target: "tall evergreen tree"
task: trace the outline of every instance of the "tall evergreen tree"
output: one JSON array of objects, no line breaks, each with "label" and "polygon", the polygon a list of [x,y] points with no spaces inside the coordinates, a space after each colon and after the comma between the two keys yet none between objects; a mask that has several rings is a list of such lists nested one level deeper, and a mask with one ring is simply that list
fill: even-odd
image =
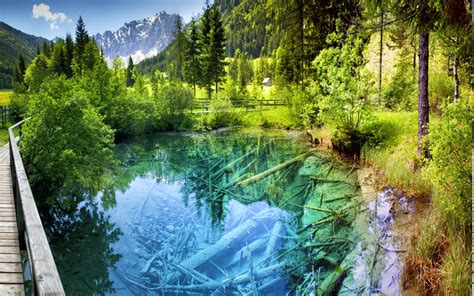
[{"label": "tall evergreen tree", "polygon": [[18,61],[14,68],[13,74],[13,82],[14,86],[17,85],[23,85],[24,83],[24,77],[26,70],[26,62],[24,57],[22,53],[20,53],[18,59]]},{"label": "tall evergreen tree", "polygon": [[224,60],[226,55],[225,42],[226,41],[225,34],[223,26],[221,13],[215,4],[210,9],[210,20],[211,22],[209,36],[209,42],[207,45],[207,57],[206,66],[208,67],[207,72],[210,76],[210,81],[215,84],[216,97],[218,93],[218,86],[222,79],[225,75],[225,66],[226,64]]},{"label": "tall evergreen tree", "polygon": [[135,82],[134,79],[133,75],[133,71],[135,68],[133,61],[133,60],[130,55],[128,62],[128,64],[126,74],[126,85],[129,87],[133,87]]},{"label": "tall evergreen tree", "polygon": [[76,26],[76,30],[75,34],[76,40],[76,52],[78,57],[82,57],[86,44],[89,42],[89,36],[85,28],[85,24],[81,16],[80,16]]},{"label": "tall evergreen tree", "polygon": [[66,62],[65,69],[65,74],[68,78],[72,77],[73,74],[72,69],[72,63],[74,55],[74,44],[72,38],[73,37],[69,34],[66,35],[65,44],[65,64]]},{"label": "tall evergreen tree", "polygon": [[51,52],[50,46],[48,41],[45,41],[43,44],[43,53],[46,57],[50,57],[50,50]]},{"label": "tall evergreen tree", "polygon": [[183,31],[183,25],[181,19],[182,18],[178,15],[176,18],[175,24],[176,28],[175,29],[174,35],[176,42],[177,50],[178,51],[174,54],[177,55],[176,62],[176,71],[177,77],[181,80],[183,80],[183,74],[184,56],[183,58],[184,52],[184,42],[185,37]]},{"label": "tall evergreen tree", "polygon": [[427,153],[423,144],[424,137],[428,134],[429,112],[428,87],[429,43],[429,35],[435,28],[436,24],[439,20],[440,14],[440,8],[444,5],[438,0],[402,0],[394,3],[394,12],[400,17],[406,20],[412,27],[419,36],[419,44],[418,55],[419,59],[418,66],[418,156],[422,156]]},{"label": "tall evergreen tree", "polygon": [[201,47],[199,43],[199,36],[196,24],[196,20],[192,19],[190,25],[190,33],[187,54],[188,62],[187,60],[187,65],[185,68],[187,81],[193,85],[194,97],[196,97],[196,86],[201,76],[201,64],[200,59]]},{"label": "tall evergreen tree", "polygon": [[208,0],[206,1],[203,14],[201,18],[201,31],[200,38],[201,50],[201,54],[200,58],[202,67],[202,75],[200,80],[201,86],[205,87],[208,93],[208,97],[210,100],[212,90],[211,86],[212,82],[212,66],[210,62],[211,57],[210,38],[211,31],[212,27],[211,7]]},{"label": "tall evergreen tree", "polygon": [[53,63],[53,70],[55,73],[62,74],[66,75],[66,68],[67,68],[66,64],[65,47],[63,43],[58,43],[53,46],[53,51],[51,59]]}]

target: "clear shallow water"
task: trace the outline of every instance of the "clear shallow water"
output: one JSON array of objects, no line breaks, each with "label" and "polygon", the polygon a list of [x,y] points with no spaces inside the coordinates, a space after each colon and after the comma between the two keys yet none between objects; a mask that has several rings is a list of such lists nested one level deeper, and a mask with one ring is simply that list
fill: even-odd
[{"label": "clear shallow water", "polygon": [[68,209],[54,209],[48,213],[45,224],[52,243],[53,251],[67,294],[75,295],[309,295],[344,291],[344,286],[356,284],[342,281],[358,277],[350,275],[346,277],[349,261],[356,262],[355,256],[361,240],[353,230],[351,224],[355,218],[359,191],[354,173],[326,155],[309,151],[309,147],[294,134],[281,131],[260,131],[239,130],[205,134],[160,134],[122,144],[117,147],[117,157],[121,166],[110,178],[109,184],[95,197],[76,198]]}]

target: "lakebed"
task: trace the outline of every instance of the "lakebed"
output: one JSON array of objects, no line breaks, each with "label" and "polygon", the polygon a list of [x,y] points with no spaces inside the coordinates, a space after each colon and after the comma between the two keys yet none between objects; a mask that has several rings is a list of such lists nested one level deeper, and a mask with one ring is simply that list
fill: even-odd
[{"label": "lakebed", "polygon": [[117,145],[116,155],[120,168],[110,176],[110,183],[96,196],[78,203],[73,212],[57,214],[47,223],[54,256],[68,294],[151,295],[396,295],[402,294],[403,244],[399,242],[400,235],[395,231],[393,209],[395,204],[409,217],[413,211],[413,200],[388,188],[374,188],[370,170],[358,170],[352,165],[343,163],[329,152],[308,145],[303,133],[278,130],[248,129],[232,129],[203,133],[176,133],[156,134]]}]

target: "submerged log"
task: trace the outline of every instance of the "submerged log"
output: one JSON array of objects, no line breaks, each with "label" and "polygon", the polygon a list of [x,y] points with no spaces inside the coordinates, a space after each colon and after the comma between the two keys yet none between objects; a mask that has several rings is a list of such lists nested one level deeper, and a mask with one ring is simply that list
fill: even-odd
[{"label": "submerged log", "polygon": [[347,272],[351,266],[353,262],[354,255],[357,251],[356,247],[353,251],[346,256],[340,265],[335,267],[334,271],[327,277],[325,279],[317,289],[317,295],[325,296],[328,295],[334,295],[334,289],[336,288],[337,284],[342,278],[346,276]]},{"label": "submerged log", "polygon": [[280,233],[283,226],[281,222],[282,221],[276,221],[272,229],[268,243],[264,253],[264,258],[271,258],[275,248]]},{"label": "submerged log", "polygon": [[259,181],[274,173],[283,169],[291,165],[296,162],[298,162],[304,159],[315,152],[316,151],[312,150],[300,155],[299,155],[294,158],[276,166],[267,170],[263,172],[246,179],[238,182],[236,185],[239,187],[245,186]]},{"label": "submerged log", "polygon": [[253,229],[258,225],[254,220],[248,220],[243,223],[237,227],[221,237],[217,242],[210,246],[205,249],[198,252],[196,254],[182,262],[180,265],[186,268],[193,269],[201,265],[215,256],[223,252],[228,246]]},{"label": "submerged log", "polygon": [[255,240],[251,243],[244,247],[235,254],[229,264],[229,266],[233,265],[240,262],[244,257],[245,251],[247,248],[252,252],[256,251],[268,241],[267,238],[263,237],[264,238],[257,239]]}]

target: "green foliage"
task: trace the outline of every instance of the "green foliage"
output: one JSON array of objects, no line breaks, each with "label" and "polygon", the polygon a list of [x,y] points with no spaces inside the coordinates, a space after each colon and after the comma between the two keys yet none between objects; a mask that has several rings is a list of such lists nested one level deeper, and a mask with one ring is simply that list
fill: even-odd
[{"label": "green foliage", "polygon": [[186,115],[186,109],[192,106],[193,100],[193,95],[190,90],[177,83],[171,83],[158,87],[156,92],[154,93],[154,97],[159,119],[158,125],[159,123],[158,129],[163,130],[179,130],[190,126],[191,124]]},{"label": "green foliage", "polygon": [[405,110],[409,111],[415,109],[417,105],[416,101],[417,93],[417,82],[416,77],[417,73],[412,64],[411,57],[399,55],[398,60],[395,66],[395,72],[388,86],[383,93],[383,103],[388,109],[395,110]]},{"label": "green foliage", "polygon": [[233,126],[239,124],[239,117],[232,108],[232,102],[228,99],[224,99],[218,98],[220,99],[215,99],[211,101],[209,108],[210,112],[207,116],[207,123],[209,127],[213,129],[223,127]]},{"label": "green foliage", "polygon": [[424,173],[426,177],[432,184],[435,192],[434,197],[434,202],[444,211],[449,222],[453,229],[462,229],[466,231],[470,231],[471,216],[471,183],[472,179],[471,172],[471,148],[472,134],[471,125],[472,111],[469,105],[464,102],[443,105],[441,119],[437,122],[432,123],[429,127],[429,138],[431,158]]},{"label": "green foliage", "polygon": [[322,96],[320,105],[324,122],[331,122],[347,131],[358,129],[361,122],[370,113],[369,90],[372,84],[372,80],[368,73],[361,68],[365,65],[366,61],[363,55],[367,39],[366,35],[351,34],[346,36],[338,30],[328,36],[328,43],[333,44],[340,44],[340,46],[327,48],[321,51],[312,64],[316,70],[316,75],[318,86],[321,91]]},{"label": "green foliage", "polygon": [[432,73],[429,77],[429,86],[428,91],[429,95],[430,105],[433,111],[439,111],[443,103],[447,100],[452,100],[453,96],[454,84],[452,78],[444,73]]},{"label": "green foliage", "polygon": [[358,156],[360,153],[361,149],[365,142],[365,138],[362,132],[358,129],[351,125],[344,125],[338,127],[335,132],[333,136],[331,141],[334,148],[339,151],[345,153],[350,154],[354,154]]},{"label": "green foliage", "polygon": [[25,81],[29,88],[28,90],[33,93],[39,92],[42,83],[50,77],[52,73],[49,67],[49,60],[45,55],[41,54],[34,58],[31,64],[27,69],[25,75]]},{"label": "green foliage", "polygon": [[17,60],[20,53],[22,54],[26,63],[30,62],[36,54],[36,50],[46,39],[27,34],[15,29],[0,21],[0,89],[9,89],[13,87],[12,83],[14,74],[15,63],[17,63]]},{"label": "green foliage", "polygon": [[202,17],[202,25],[200,42],[201,46],[201,56],[202,74],[201,85],[207,88],[209,98],[210,98],[213,84],[215,84],[215,92],[218,93],[218,85],[222,80],[222,79],[225,74],[225,69],[224,67],[226,64],[224,60],[226,52],[225,47],[225,42],[226,38],[225,36],[220,12],[215,5],[206,8]]},{"label": "green foliage", "polygon": [[[93,194],[101,187],[105,170],[112,167],[113,131],[103,123],[103,119],[91,105],[84,94],[74,90],[72,83],[63,77],[51,79],[43,84],[39,93],[32,95],[29,104],[29,114],[31,118],[24,127],[24,137],[22,141],[22,153],[28,173],[30,182],[38,198],[48,198],[57,193],[80,195],[89,193]],[[84,188],[88,189],[84,192]]]},{"label": "green foliage", "polygon": [[135,82],[133,76],[133,71],[135,68],[134,64],[132,59],[130,55],[128,62],[128,64],[126,72],[126,83],[127,87],[133,87],[133,86]]}]

